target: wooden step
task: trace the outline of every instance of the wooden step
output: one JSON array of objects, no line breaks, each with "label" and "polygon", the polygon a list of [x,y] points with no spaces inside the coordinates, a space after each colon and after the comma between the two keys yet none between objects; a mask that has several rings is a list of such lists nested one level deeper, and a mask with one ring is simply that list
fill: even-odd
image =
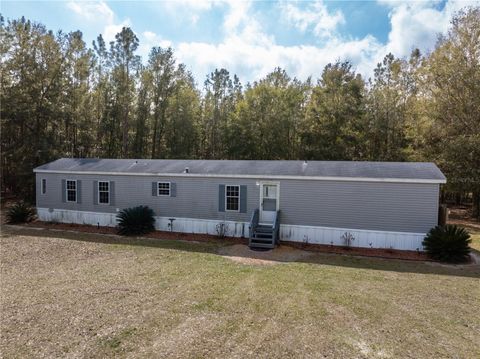
[{"label": "wooden step", "polygon": [[258,232],[256,231],[254,232],[252,237],[259,237],[263,238],[268,237],[272,237],[273,235],[273,233],[263,232]]},{"label": "wooden step", "polygon": [[252,238],[251,237],[250,242],[261,243],[272,243],[273,241],[273,239],[271,238],[260,238],[254,237],[256,238]]},{"label": "wooden step", "polygon": [[273,227],[272,226],[264,225],[258,225],[255,229],[258,231],[273,231]]},{"label": "wooden step", "polygon": [[250,243],[249,247],[252,248],[274,248],[275,246],[274,244],[270,242],[271,243]]},{"label": "wooden step", "polygon": [[254,233],[256,234],[252,237],[254,238],[271,239],[273,238],[273,233]]},{"label": "wooden step", "polygon": [[275,246],[275,244],[272,238],[273,237],[267,238],[251,237],[249,243],[249,247],[252,248],[274,248]]}]

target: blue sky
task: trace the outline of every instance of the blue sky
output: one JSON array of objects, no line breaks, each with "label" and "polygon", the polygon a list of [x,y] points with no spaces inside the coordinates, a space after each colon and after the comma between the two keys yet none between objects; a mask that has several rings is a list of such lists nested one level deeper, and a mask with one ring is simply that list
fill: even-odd
[{"label": "blue sky", "polygon": [[425,52],[433,48],[438,34],[446,32],[452,15],[464,6],[480,5],[480,1],[437,1],[405,2],[387,0],[375,1],[215,1],[180,0],[176,1],[71,1],[1,1],[1,12],[4,17],[12,19],[22,16],[45,24],[49,29],[66,31],[81,30],[88,45],[101,33],[109,42],[123,26],[130,26],[140,39],[139,53],[145,60],[152,46],[172,46],[179,61],[184,62],[194,74],[197,82],[203,83],[206,74],[218,67],[224,67],[232,73],[238,73],[243,83],[260,78],[277,66],[283,67],[293,76],[304,79],[310,76],[317,79],[325,65],[338,59],[351,61],[355,69],[366,77],[370,76],[376,64],[390,51],[399,57],[407,56],[413,48],[418,47]]}]

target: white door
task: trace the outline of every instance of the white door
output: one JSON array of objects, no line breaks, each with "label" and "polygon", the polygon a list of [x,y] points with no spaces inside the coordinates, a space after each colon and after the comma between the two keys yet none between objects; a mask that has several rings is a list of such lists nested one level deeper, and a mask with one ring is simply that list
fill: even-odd
[{"label": "white door", "polygon": [[274,183],[261,183],[260,194],[260,223],[273,223],[276,211],[278,210],[279,200],[279,185]]}]

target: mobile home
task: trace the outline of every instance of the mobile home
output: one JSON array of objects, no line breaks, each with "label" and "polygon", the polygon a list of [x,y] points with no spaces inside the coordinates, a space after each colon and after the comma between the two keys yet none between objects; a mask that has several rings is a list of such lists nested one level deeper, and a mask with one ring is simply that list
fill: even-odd
[{"label": "mobile home", "polygon": [[438,222],[439,188],[447,180],[434,163],[390,162],[317,161],[180,160],[108,159],[85,159],[63,158],[33,169],[36,174],[36,203],[39,220],[107,226],[116,226],[116,214],[123,208],[146,205],[153,209],[156,215],[156,229],[161,230],[190,233],[224,234],[228,236],[249,238],[252,246],[272,247],[278,240],[318,244],[411,250],[422,250],[421,243],[425,235]]}]

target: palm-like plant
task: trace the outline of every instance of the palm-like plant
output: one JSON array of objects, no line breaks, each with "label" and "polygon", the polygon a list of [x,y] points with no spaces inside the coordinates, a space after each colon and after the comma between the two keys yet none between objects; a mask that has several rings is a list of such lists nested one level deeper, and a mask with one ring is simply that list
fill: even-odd
[{"label": "palm-like plant", "polygon": [[124,209],[117,215],[118,223],[118,233],[122,235],[139,235],[151,232],[155,230],[155,226],[154,211],[147,206],[140,206],[136,207]]},{"label": "palm-like plant", "polygon": [[16,203],[9,208],[8,208],[6,216],[7,216],[7,222],[11,224],[31,222],[35,216],[35,211],[33,207],[29,204],[25,202],[21,201]]},{"label": "palm-like plant", "polygon": [[444,226],[438,226],[431,229],[423,241],[423,245],[427,253],[434,259],[447,262],[465,262],[468,258],[470,251],[469,245],[471,241],[469,233],[464,228],[453,225],[448,225]]}]

